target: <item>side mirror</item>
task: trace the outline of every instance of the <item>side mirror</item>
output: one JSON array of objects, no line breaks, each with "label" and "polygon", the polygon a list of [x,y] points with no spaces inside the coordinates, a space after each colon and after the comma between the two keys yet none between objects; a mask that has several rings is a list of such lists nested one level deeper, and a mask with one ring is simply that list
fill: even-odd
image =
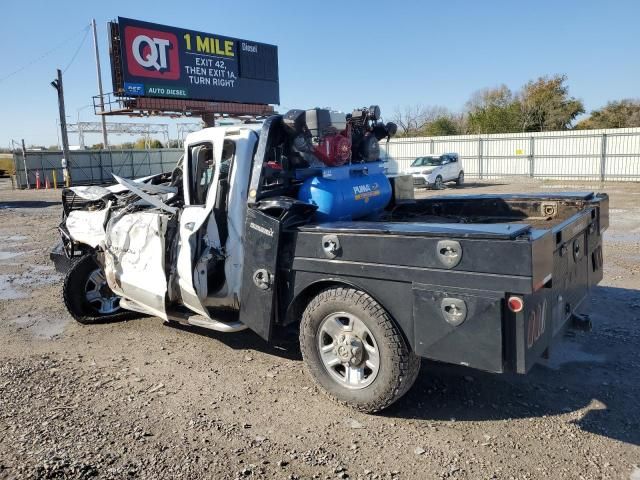
[{"label": "side mirror", "polygon": [[450,161],[448,160],[443,160],[441,164],[442,165],[446,165],[450,163]]}]

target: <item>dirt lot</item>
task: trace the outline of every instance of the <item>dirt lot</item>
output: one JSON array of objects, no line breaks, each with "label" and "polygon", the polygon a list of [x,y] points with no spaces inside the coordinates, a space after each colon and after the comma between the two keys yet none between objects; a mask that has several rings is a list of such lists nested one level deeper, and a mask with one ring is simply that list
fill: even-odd
[{"label": "dirt lot", "polygon": [[593,293],[591,305],[594,330],[565,338],[546,365],[539,365],[527,376],[499,376],[425,362],[416,385],[403,399],[380,415],[368,416],[331,403],[305,374],[294,331],[281,331],[272,347],[250,332],[228,335],[168,326],[156,318],[87,327],[72,322],[59,299],[61,279],[48,262],[48,250],[55,240],[60,211],[57,192],[12,192],[6,180],[0,187],[0,478],[275,478],[362,479],[421,478],[485,479],[536,478],[555,479],[640,478],[640,188],[639,184],[605,186],[545,184],[509,185],[496,184],[470,185],[463,190],[469,193],[599,189],[611,194],[611,225],[605,240],[605,279]]}]

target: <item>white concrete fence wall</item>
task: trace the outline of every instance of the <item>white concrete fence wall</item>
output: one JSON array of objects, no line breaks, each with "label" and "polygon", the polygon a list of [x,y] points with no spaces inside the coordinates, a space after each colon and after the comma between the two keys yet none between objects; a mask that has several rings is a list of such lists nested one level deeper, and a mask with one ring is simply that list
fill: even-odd
[{"label": "white concrete fence wall", "polygon": [[403,172],[416,157],[451,152],[458,153],[463,163],[466,177],[495,178],[513,176],[547,179],[573,179],[605,181],[640,181],[640,128],[622,129],[611,129],[504,134],[401,138],[392,139],[389,143],[381,142],[383,160],[387,161],[388,171],[392,173]]}]

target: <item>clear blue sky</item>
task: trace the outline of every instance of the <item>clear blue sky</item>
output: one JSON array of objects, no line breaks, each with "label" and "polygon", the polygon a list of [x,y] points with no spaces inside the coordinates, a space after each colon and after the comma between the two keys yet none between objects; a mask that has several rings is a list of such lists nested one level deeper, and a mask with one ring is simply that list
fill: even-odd
[{"label": "clear blue sky", "polygon": [[[640,1],[461,1],[375,1],[365,2],[324,0],[320,2],[231,0],[225,1],[53,1],[8,0],[2,8],[0,79],[68,39],[63,47],[0,83],[0,146],[8,146],[10,139],[26,138],[27,143],[48,145],[57,143],[56,127],[57,109],[55,90],[49,85],[57,67],[65,68],[80,44],[84,28],[93,18],[97,19],[105,88],[111,92],[106,26],[108,20],[121,16],[274,44],[279,46],[281,108],[328,106],[343,110],[378,102],[389,118],[395,106],[415,104],[443,105],[457,112],[475,90],[504,83],[515,90],[528,80],[546,74],[567,73],[571,94],[583,100],[588,110],[599,107],[609,100],[640,96]],[[91,109],[85,107],[97,91],[90,34],[64,77],[69,120],[95,120]],[[98,135],[87,140],[92,144],[101,141]],[[163,118],[156,118],[156,122],[170,122]]]}]

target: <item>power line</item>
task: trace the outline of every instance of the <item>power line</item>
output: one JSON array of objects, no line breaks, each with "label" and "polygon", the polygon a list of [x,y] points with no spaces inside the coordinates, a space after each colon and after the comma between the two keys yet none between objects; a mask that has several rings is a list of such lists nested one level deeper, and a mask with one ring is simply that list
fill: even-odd
[{"label": "power line", "polygon": [[17,74],[50,55],[52,53],[58,50],[65,45],[71,40],[77,36],[80,32],[85,32],[85,37],[91,26],[86,26],[80,31],[75,33],[59,44],[53,48],[47,51],[38,57],[12,72],[5,76],[0,78],[0,83]]},{"label": "power line", "polygon": [[81,49],[84,44],[89,32],[90,28],[91,27],[87,26],[85,33],[80,43],[66,67],[62,70],[64,74],[72,64],[76,58]]}]

